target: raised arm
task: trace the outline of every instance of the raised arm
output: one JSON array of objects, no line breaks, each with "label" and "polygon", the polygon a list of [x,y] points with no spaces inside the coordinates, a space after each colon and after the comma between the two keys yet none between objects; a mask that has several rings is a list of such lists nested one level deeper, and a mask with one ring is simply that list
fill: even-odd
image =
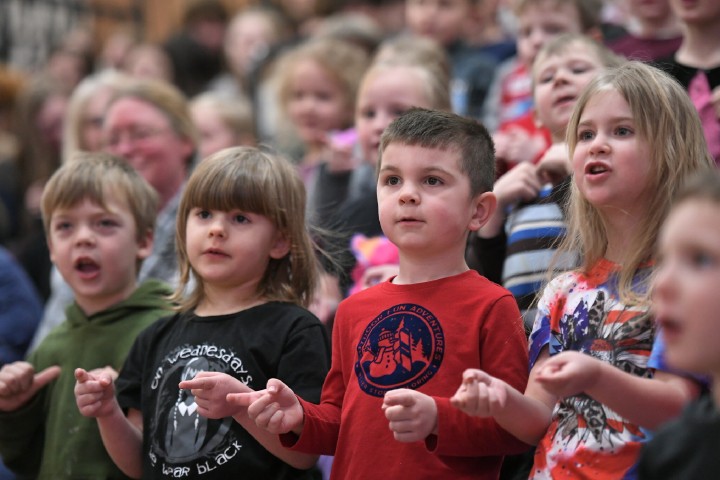
[{"label": "raised arm", "polygon": [[131,409],[126,417],[116,401],[112,374],[105,370],[101,372],[96,371],[88,372],[79,368],[75,370],[76,385],[74,391],[78,407],[82,415],[96,418],[103,443],[110,456],[118,467],[127,475],[133,478],[142,478],[142,416],[139,411]]},{"label": "raised arm", "polygon": [[658,371],[652,379],[631,374],[589,355],[577,352],[563,352],[549,360],[538,373],[537,381],[548,391],[562,397],[570,396],[583,392],[616,412],[631,422],[646,428],[654,429],[666,421],[678,415],[684,406],[699,394],[700,389],[696,382],[670,373]]},{"label": "raised arm", "polygon": [[[248,408],[235,400],[237,394],[250,394],[255,392],[239,380],[225,373],[213,372],[200,372],[191,380],[181,382],[179,386],[183,389],[190,389],[195,398],[200,414],[209,418],[222,418],[231,416],[267,450],[286,463],[298,469],[307,469],[311,467],[317,462],[318,456],[291,451],[282,446],[277,435],[269,432],[266,428],[260,426],[248,416]],[[286,387],[296,401],[295,396],[290,389]]]},{"label": "raised arm", "polygon": [[494,185],[493,190],[497,199],[497,207],[486,223],[478,230],[477,235],[481,238],[491,238],[500,234],[504,226],[507,215],[507,208],[516,203],[523,200],[531,200],[537,196],[542,185],[537,172],[537,167],[531,163],[521,163],[505,174],[496,181]]}]

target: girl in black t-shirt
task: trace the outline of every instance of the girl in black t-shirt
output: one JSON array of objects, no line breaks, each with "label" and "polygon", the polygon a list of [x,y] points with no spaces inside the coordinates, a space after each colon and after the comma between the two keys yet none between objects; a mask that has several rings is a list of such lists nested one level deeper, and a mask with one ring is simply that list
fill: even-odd
[{"label": "girl in black t-shirt", "polygon": [[176,315],[158,321],[138,337],[114,386],[109,376],[95,376],[81,369],[77,373],[76,398],[83,415],[96,417],[107,451],[124,473],[137,478],[272,478],[312,478],[316,456],[292,452],[282,447],[278,438],[258,429],[245,410],[225,402],[227,393],[263,389],[268,379],[279,375],[316,401],[329,366],[329,343],[325,327],[304,307],[310,303],[319,274],[313,244],[305,225],[305,189],[294,167],[285,160],[254,148],[238,147],[220,151],[203,161],[189,179],[178,210],[177,241],[181,278],[174,299],[179,305]]}]

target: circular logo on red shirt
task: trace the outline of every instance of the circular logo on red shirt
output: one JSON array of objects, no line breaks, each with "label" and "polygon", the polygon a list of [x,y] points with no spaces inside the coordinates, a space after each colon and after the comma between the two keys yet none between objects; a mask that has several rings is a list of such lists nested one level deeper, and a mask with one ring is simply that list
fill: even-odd
[{"label": "circular logo on red shirt", "polygon": [[417,389],[429,381],[437,372],[444,356],[445,340],[441,325],[436,317],[425,308],[414,304],[398,304],[384,311],[367,326],[357,346],[357,358],[355,369],[360,388],[369,395],[381,397],[388,391],[399,388]]}]

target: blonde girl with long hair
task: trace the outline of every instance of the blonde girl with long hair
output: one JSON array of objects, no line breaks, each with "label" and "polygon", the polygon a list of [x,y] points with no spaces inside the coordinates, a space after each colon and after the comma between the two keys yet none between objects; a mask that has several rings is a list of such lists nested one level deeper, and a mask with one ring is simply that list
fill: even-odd
[{"label": "blonde girl with long hair", "polygon": [[479,370],[466,370],[461,387],[451,401],[468,414],[494,417],[499,424],[528,444],[537,445],[531,478],[632,478],[641,445],[649,438],[644,428],[652,429],[678,414],[687,401],[698,394],[699,387],[692,381],[663,370],[662,359],[649,361],[656,335],[648,291],[658,233],[676,191],[692,173],[709,171],[714,167],[705,143],[699,119],[687,95],[675,81],[657,69],[634,61],[598,76],[579,97],[568,126],[567,134],[573,173],[566,239],[559,251],[580,253],[581,264],[576,270],[556,276],[543,290],[530,340],[530,379],[524,394]]}]

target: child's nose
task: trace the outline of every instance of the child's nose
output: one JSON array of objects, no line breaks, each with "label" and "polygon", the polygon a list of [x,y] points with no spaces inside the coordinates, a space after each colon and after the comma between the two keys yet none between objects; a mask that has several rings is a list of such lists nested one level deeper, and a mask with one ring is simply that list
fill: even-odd
[{"label": "child's nose", "polygon": [[385,129],[392,121],[394,117],[387,113],[379,112],[375,117],[372,122],[372,128],[375,133],[382,133]]},{"label": "child's nose", "polygon": [[300,106],[302,111],[308,113],[306,112],[311,112],[315,110],[317,106],[317,100],[309,95],[305,95],[300,101]]},{"label": "child's nose", "polygon": [[540,50],[547,40],[547,36],[543,30],[539,29],[534,29],[529,36],[529,41],[533,48],[536,54]]},{"label": "child's nose", "polygon": [[405,203],[415,204],[419,203],[420,199],[419,193],[415,185],[410,182],[406,182],[401,189],[399,199],[401,204],[407,204]]},{"label": "child's nose", "polygon": [[81,224],[77,227],[75,239],[77,245],[90,245],[94,244],[95,240],[94,232],[90,226]]},{"label": "child's nose", "polygon": [[600,154],[607,153],[610,148],[605,135],[599,132],[592,140],[590,147],[590,152],[593,154]]},{"label": "child's nose", "polygon": [[564,68],[561,68],[557,70],[553,79],[553,83],[556,84],[564,84],[568,82],[570,71]]},{"label": "child's nose", "polygon": [[210,226],[209,233],[211,237],[225,237],[225,225],[223,220],[218,218],[213,221]]}]

